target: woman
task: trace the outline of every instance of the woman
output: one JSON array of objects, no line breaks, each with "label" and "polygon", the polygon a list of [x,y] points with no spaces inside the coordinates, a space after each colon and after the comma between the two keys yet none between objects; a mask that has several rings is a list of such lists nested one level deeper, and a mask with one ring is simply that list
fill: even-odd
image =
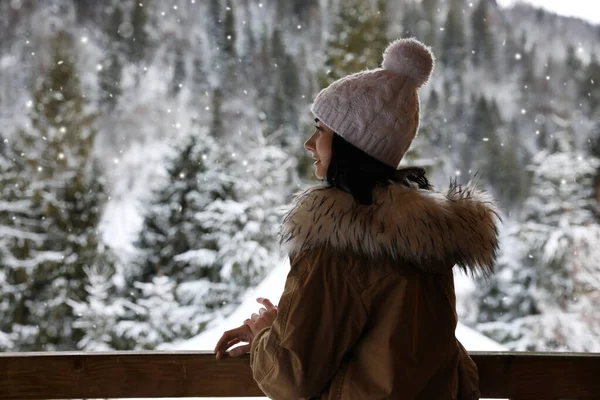
[{"label": "woman", "polygon": [[291,269],[278,307],[266,299],[257,299],[264,307],[240,327],[224,333],[215,350],[218,359],[231,347],[242,342],[247,343],[231,350],[230,355],[237,356],[249,351],[254,378],[265,394],[274,399],[475,399],[479,397],[477,368],[454,335],[457,322],[452,267],[456,265],[470,272],[492,272],[497,249],[497,214],[489,198],[474,189],[463,189],[455,185],[445,194],[433,192],[421,168],[396,169],[416,135],[419,121],[418,89],[427,81],[433,68],[433,56],[428,48],[412,38],[394,41],[386,50],[381,68],[351,75],[337,81],[319,93],[311,108],[316,118],[316,131],[304,145],[315,160],[315,174],[328,184],[312,188],[298,196],[283,223],[282,241],[290,257]]}]

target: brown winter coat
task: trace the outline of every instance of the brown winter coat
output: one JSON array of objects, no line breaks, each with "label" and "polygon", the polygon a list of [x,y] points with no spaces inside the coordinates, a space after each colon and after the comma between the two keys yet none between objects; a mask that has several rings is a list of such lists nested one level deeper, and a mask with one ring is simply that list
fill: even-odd
[{"label": "brown winter coat", "polygon": [[300,195],[284,221],[282,240],[288,246],[291,268],[278,308],[278,315],[272,327],[262,330],[254,339],[251,349],[251,366],[255,380],[266,395],[274,399],[434,399],[479,399],[477,368],[454,335],[457,322],[452,267],[456,264],[470,271],[491,272],[497,249],[496,211],[488,198],[480,192],[453,187],[445,194],[394,184],[376,190],[374,205],[357,205],[349,194],[339,190],[321,187],[311,189]]}]

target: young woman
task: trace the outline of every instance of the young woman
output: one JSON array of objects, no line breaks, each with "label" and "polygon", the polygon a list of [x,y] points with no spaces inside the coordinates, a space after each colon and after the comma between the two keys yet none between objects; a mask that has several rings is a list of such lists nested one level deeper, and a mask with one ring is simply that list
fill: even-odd
[{"label": "young woman", "polygon": [[311,108],[316,118],[316,130],[304,145],[315,160],[315,175],[327,182],[299,195],[283,222],[281,239],[292,264],[278,307],[266,299],[257,299],[264,307],[238,328],[225,332],[215,349],[218,359],[235,344],[246,343],[229,351],[232,357],[250,352],[252,375],[266,395],[275,399],[479,399],[477,368],[455,336],[457,320],[452,269],[456,265],[465,270],[487,274],[492,271],[497,249],[497,214],[490,198],[472,188],[464,189],[455,185],[445,194],[434,192],[420,168],[396,169],[416,135],[419,122],[419,104],[417,91],[428,79],[433,68],[433,56],[428,48],[414,39],[401,39],[392,43],[385,52],[381,68],[350,75],[335,82],[320,92]]}]

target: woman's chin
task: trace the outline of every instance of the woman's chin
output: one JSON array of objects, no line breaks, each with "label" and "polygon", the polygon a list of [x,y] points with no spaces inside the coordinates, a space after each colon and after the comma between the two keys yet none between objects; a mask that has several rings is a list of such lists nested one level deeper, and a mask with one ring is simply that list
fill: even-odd
[{"label": "woman's chin", "polygon": [[322,180],[326,178],[326,174],[318,169],[316,169],[315,174],[316,178]]}]

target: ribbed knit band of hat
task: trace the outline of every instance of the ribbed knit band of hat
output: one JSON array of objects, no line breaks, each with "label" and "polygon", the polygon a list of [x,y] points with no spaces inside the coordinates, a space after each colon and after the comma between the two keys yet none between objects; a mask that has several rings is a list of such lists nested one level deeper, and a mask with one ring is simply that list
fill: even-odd
[{"label": "ribbed knit band of hat", "polygon": [[391,43],[384,52],[381,68],[364,71],[349,75],[334,82],[318,94],[311,107],[312,113],[327,126],[350,143],[376,159],[396,169],[416,136],[419,123],[419,99],[417,91],[428,81],[434,66],[434,57],[430,49],[420,42],[412,39],[399,39]]}]

